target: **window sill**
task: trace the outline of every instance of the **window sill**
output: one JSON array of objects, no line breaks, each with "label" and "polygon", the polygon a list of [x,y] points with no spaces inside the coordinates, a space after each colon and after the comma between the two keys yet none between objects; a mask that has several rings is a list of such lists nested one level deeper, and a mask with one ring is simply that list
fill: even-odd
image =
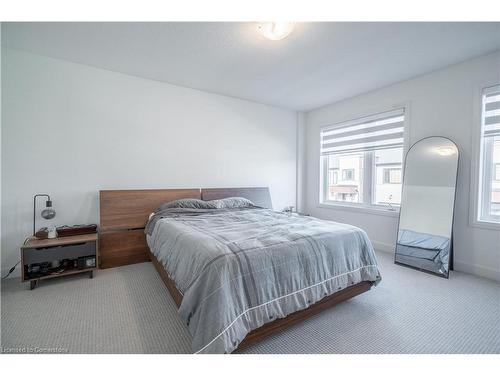
[{"label": "window sill", "polygon": [[482,229],[496,230],[500,230],[500,222],[487,221],[483,220],[473,220],[470,222],[470,226]]},{"label": "window sill", "polygon": [[320,208],[334,209],[339,210],[370,214],[377,215],[395,217],[399,217],[399,208],[391,210],[389,209],[370,206],[351,205],[347,204],[337,203],[319,203],[317,207]]}]

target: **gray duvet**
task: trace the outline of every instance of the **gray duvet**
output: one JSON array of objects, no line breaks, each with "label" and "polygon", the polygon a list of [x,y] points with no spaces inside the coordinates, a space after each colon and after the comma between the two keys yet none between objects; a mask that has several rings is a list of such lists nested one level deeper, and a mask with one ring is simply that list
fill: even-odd
[{"label": "gray duvet", "polygon": [[152,252],[163,265],[184,298],[178,312],[192,335],[192,348],[195,353],[231,353],[249,332],[269,322],[306,308],[325,297],[351,285],[364,281],[380,282],[380,275],[372,246],[364,231],[353,226],[302,216],[292,215],[254,207],[234,209],[166,209],[156,213],[146,226],[147,240]]}]

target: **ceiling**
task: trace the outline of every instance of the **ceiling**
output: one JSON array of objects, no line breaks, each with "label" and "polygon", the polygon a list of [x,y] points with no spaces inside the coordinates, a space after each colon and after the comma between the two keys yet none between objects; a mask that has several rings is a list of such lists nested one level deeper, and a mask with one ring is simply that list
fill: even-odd
[{"label": "ceiling", "polygon": [[291,109],[305,111],[382,87],[459,62],[500,49],[500,23],[297,23],[295,29],[289,37],[280,41],[267,40],[257,33],[255,23],[229,23],[225,22],[179,23],[168,22],[164,23],[2,23],[2,44],[8,47],[146,78]]}]

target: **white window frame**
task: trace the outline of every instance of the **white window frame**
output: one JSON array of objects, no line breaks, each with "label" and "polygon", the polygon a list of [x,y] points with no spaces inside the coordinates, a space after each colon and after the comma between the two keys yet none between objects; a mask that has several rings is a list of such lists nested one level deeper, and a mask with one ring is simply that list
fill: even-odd
[{"label": "white window frame", "polygon": [[482,198],[487,192],[488,187],[487,184],[482,184],[482,163],[481,156],[483,152],[482,129],[483,89],[498,85],[500,82],[493,82],[485,82],[479,85],[474,89],[473,100],[473,124],[472,149],[470,194],[469,211],[469,225],[485,229],[500,230],[500,223],[488,220],[480,219],[481,204],[487,204]]},{"label": "white window frame", "polygon": [[[319,171],[318,175],[319,187],[319,191],[317,203],[317,208],[324,208],[372,214],[384,216],[399,217],[400,205],[389,207],[385,205],[367,204],[368,201],[373,201],[374,187],[375,182],[372,176],[375,162],[372,151],[365,154],[363,182],[370,181],[368,188],[363,188],[363,203],[356,203],[336,201],[324,201],[324,193],[328,182],[328,178],[324,178],[324,173],[328,173],[327,163],[324,163],[319,151],[320,140],[317,143],[318,151],[316,154],[318,158]],[[343,125],[347,122],[378,115],[383,113],[400,109],[404,109],[404,122],[402,176],[404,176],[405,159],[411,137],[410,129],[411,117],[411,102],[408,101],[391,106],[374,108],[352,113],[329,124],[319,127],[318,132],[318,138],[321,139],[321,130],[328,127],[331,128],[338,124],[339,126]]]}]

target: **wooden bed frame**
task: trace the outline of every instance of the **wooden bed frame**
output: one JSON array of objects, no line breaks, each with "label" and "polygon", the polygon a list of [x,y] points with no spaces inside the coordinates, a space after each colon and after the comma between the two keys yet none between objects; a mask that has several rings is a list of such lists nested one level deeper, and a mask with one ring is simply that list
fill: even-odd
[{"label": "wooden bed frame", "polygon": [[[145,238],[144,229],[150,214],[163,203],[182,198],[194,198],[206,200],[218,199],[237,196],[252,200],[256,205],[267,208],[272,208],[271,199],[268,188],[256,187],[258,188],[223,188],[201,189],[162,189],[140,190],[106,190],[100,191],[100,213],[99,254],[100,268],[107,268],[142,262],[151,260],[176,304],[179,307],[182,301],[182,296],[164,268],[150,251]],[[274,333],[301,321],[339,303],[369,290],[373,286],[371,282],[365,281],[346,288],[327,297],[303,310],[291,314],[284,318],[274,320],[249,333],[238,347],[237,352]]]}]

